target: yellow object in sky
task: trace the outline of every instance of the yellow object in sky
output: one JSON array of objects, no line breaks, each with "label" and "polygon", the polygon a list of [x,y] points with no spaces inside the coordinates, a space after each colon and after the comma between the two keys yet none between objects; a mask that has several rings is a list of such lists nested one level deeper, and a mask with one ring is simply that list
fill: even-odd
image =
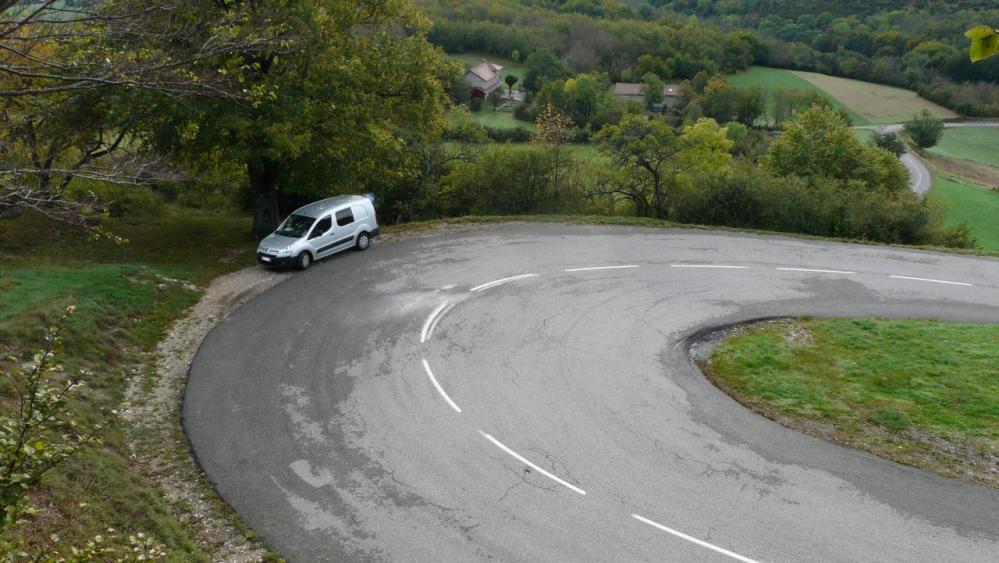
[{"label": "yellow object in sky", "polygon": [[973,42],[970,51],[970,55],[972,62],[976,62],[992,56],[999,52],[999,32],[996,30],[984,25],[979,25],[967,31],[965,35]]}]

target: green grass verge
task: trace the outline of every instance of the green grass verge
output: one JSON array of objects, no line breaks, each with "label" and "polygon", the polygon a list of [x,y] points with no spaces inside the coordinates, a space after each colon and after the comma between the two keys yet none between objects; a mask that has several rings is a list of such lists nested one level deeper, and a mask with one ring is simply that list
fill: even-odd
[{"label": "green grass verge", "polygon": [[982,249],[992,252],[999,252],[999,192],[945,176],[937,175],[931,188],[930,195],[944,202],[947,207],[946,222],[951,225],[963,224],[967,225],[976,238]]},{"label": "green grass verge", "polygon": [[[568,144],[565,148],[581,161],[604,161],[610,163],[609,158],[601,152],[596,146],[588,144]],[[502,147],[508,147],[513,150],[527,150],[533,146],[531,143],[514,143],[510,142],[504,143],[494,142],[476,145],[481,148]],[[460,144],[454,140],[443,143],[448,146],[455,147]],[[627,216],[622,219],[629,219]]]},{"label": "green grass verge", "polygon": [[874,139],[875,131],[868,129],[852,129],[855,135],[862,143],[867,144],[871,144]]},{"label": "green grass verge", "polygon": [[999,127],[961,127],[945,129],[943,136],[938,145],[928,150],[932,153],[954,159],[969,160],[999,167]]},{"label": "green grass verge", "polygon": [[[565,146],[570,153],[581,161],[590,161],[605,160],[609,165],[610,159],[595,146],[587,144],[570,144]],[[515,150],[526,150],[533,146],[531,143],[508,143],[505,145]]]},{"label": "green grass verge", "polygon": [[[79,421],[97,421],[100,411],[118,408],[136,366],[151,364],[150,354],[172,324],[201,296],[182,281],[203,285],[217,275],[252,264],[254,245],[249,238],[249,220],[243,217],[229,217],[186,210],[172,213],[168,207],[160,217],[143,219],[141,223],[108,220],[105,229],[129,241],[93,240],[79,230],[29,214],[16,219],[0,221],[0,258],[5,265],[0,275],[0,351],[28,353],[39,348],[44,330],[71,303],[78,307],[62,331],[63,349],[59,359],[70,374],[86,368],[87,392],[70,406]],[[208,560],[196,543],[196,523],[180,522],[147,478],[145,466],[136,463],[123,426],[115,425],[104,436],[104,445],[84,449],[69,463],[47,474],[42,487],[32,492],[32,505],[44,507],[15,534],[29,548],[44,550],[51,542],[48,535],[58,533],[64,545],[82,545],[111,526],[124,534],[146,532],[168,546],[168,561]]]},{"label": "green grass verge", "polygon": [[[872,123],[852,109],[847,107],[823,90],[806,80],[786,70],[766,67],[753,66],[747,70],[727,77],[728,81],[736,88],[743,89],[758,86],[772,93],[782,89],[792,89],[807,92],[816,92],[828,100],[834,109],[844,111],[853,121],[853,125],[868,125]],[[768,102],[768,114],[773,115],[775,102],[771,97]]]},{"label": "green grass verge", "polygon": [[760,323],[726,339],[715,351],[705,372],[723,389],[745,405],[783,423],[901,462],[951,476],[965,478],[999,487],[999,351],[999,325],[977,325],[911,320],[856,319],[826,319]]},{"label": "green grass verge", "polygon": [[472,118],[483,126],[502,129],[509,129],[516,128],[530,130],[534,130],[534,124],[532,123],[520,120],[513,116],[513,112],[501,111],[495,111],[487,101],[479,112],[471,112]]}]

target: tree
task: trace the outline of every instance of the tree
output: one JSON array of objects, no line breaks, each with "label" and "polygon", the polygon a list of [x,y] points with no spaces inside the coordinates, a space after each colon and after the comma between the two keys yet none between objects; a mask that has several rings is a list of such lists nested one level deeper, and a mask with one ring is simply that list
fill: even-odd
[{"label": "tree", "polygon": [[552,167],[552,190],[554,194],[560,193],[560,181],[565,163],[564,147],[572,138],[573,120],[568,116],[548,103],[538,115],[535,122],[535,128],[531,136],[531,142],[546,148],[551,157]]},{"label": "tree", "polygon": [[555,80],[563,79],[572,75],[571,71],[559,56],[549,49],[539,49],[528,56],[525,60],[526,73],[523,83],[524,88],[530,92],[539,92],[544,85]]},{"label": "tree", "polygon": [[563,194],[554,192],[552,186],[553,164],[549,153],[544,147],[534,146],[523,148],[513,148],[508,145],[495,145],[484,150],[476,159],[456,163],[450,172],[441,180],[439,192],[435,193],[433,199],[444,215],[489,214],[504,215],[563,211],[560,205]]},{"label": "tree", "polygon": [[601,151],[610,157],[618,172],[611,184],[602,189],[604,193],[617,193],[632,200],[639,215],[653,214],[660,219],[667,218],[669,211],[667,207],[670,191],[684,175],[699,171],[717,170],[727,166],[731,158],[732,141],[727,138],[726,130],[710,119],[702,119],[678,133],[662,118],[647,119],[641,116],[631,114],[624,116],[619,124],[606,126],[594,137]]},{"label": "tree", "polygon": [[638,57],[635,63],[634,72],[634,76],[644,76],[649,73],[654,74],[661,79],[669,78],[669,70],[665,61],[660,57],[647,54],[643,54]]},{"label": "tree", "polygon": [[896,133],[877,129],[874,133],[873,142],[876,146],[888,151],[897,156],[901,156],[907,152],[906,146],[899,138]]},{"label": "tree", "polygon": [[505,83],[507,84],[509,93],[512,95],[512,89],[515,84],[519,81],[519,77],[513,74],[507,74],[504,79]]},{"label": "tree", "polygon": [[905,124],[904,128],[906,132],[918,147],[925,149],[935,146],[939,141],[943,135],[944,125],[942,120],[935,117],[927,110],[923,109],[919,114],[914,115],[912,120]]},{"label": "tree", "polygon": [[664,83],[656,73],[648,72],[642,76],[641,81],[645,86],[645,95],[646,109],[652,110],[654,106],[663,102],[664,87]]},{"label": "tree", "polygon": [[566,80],[556,80],[545,85],[534,101],[534,108],[542,108],[550,104],[570,117],[576,125],[581,127],[589,125],[596,130],[606,124],[618,121],[624,110],[623,104],[616,99],[611,91],[610,82],[606,74],[593,72],[581,74]]},{"label": "tree", "polygon": [[280,24],[269,22],[259,26],[248,23],[245,3],[236,2],[221,11],[209,0],[190,0],[178,7],[178,0],[123,0],[77,3],[68,8],[62,2],[46,1],[31,3],[0,0],[0,183],[0,212],[26,206],[57,219],[84,224],[96,210],[95,202],[68,199],[65,192],[76,178],[123,184],[145,184],[178,176],[145,148],[141,127],[148,116],[160,114],[157,105],[169,100],[196,97],[223,97],[232,102],[245,101],[243,57],[267,50],[282,54],[286,35]]},{"label": "tree", "polygon": [[737,91],[735,103],[735,110],[736,118],[739,122],[748,127],[753,127],[758,119],[764,115],[766,98],[764,90],[758,86],[753,86],[748,89]]},{"label": "tree", "polygon": [[255,216],[254,234],[261,237],[280,221],[282,200],[292,196],[314,198],[354,191],[378,191],[406,176],[407,157],[419,144],[437,136],[443,124],[444,95],[438,77],[447,72],[446,56],[425,39],[430,24],[408,0],[262,0],[251,3],[251,17],[267,20],[279,13],[283,25],[295,35],[293,47],[285,54],[270,52],[245,59],[252,70],[246,77],[245,88],[260,94],[247,104],[233,104],[221,99],[179,104],[162,121],[156,131],[160,148],[196,161],[206,150],[246,166],[252,200],[260,211]]},{"label": "tree", "polygon": [[846,181],[855,181],[866,189],[893,192],[908,190],[908,176],[906,170],[894,155],[879,148],[861,144],[840,114],[831,108],[818,105],[814,105],[805,111],[796,113],[791,121],[787,122],[781,135],[775,138],[762,162],[764,168],[778,175],[800,177],[815,183],[824,178]]},{"label": "tree", "polygon": [[738,92],[731,86],[723,76],[718,75],[711,78],[705,87],[700,101],[705,116],[720,122],[727,122],[732,121],[736,118]]}]

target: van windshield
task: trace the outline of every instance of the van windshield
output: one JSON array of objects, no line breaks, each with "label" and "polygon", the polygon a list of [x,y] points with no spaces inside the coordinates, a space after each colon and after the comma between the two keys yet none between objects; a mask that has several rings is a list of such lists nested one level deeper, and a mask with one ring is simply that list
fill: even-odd
[{"label": "van windshield", "polygon": [[291,214],[274,233],[278,235],[294,238],[300,238],[304,236],[315,221],[315,218],[302,215]]}]

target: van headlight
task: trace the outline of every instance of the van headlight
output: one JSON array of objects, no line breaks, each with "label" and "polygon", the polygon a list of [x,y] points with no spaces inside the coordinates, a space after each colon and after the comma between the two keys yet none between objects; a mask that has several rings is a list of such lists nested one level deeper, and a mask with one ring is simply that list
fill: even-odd
[{"label": "van headlight", "polygon": [[290,255],[291,251],[291,247],[287,247],[285,248],[279,249],[275,251],[275,255],[281,257]]}]

